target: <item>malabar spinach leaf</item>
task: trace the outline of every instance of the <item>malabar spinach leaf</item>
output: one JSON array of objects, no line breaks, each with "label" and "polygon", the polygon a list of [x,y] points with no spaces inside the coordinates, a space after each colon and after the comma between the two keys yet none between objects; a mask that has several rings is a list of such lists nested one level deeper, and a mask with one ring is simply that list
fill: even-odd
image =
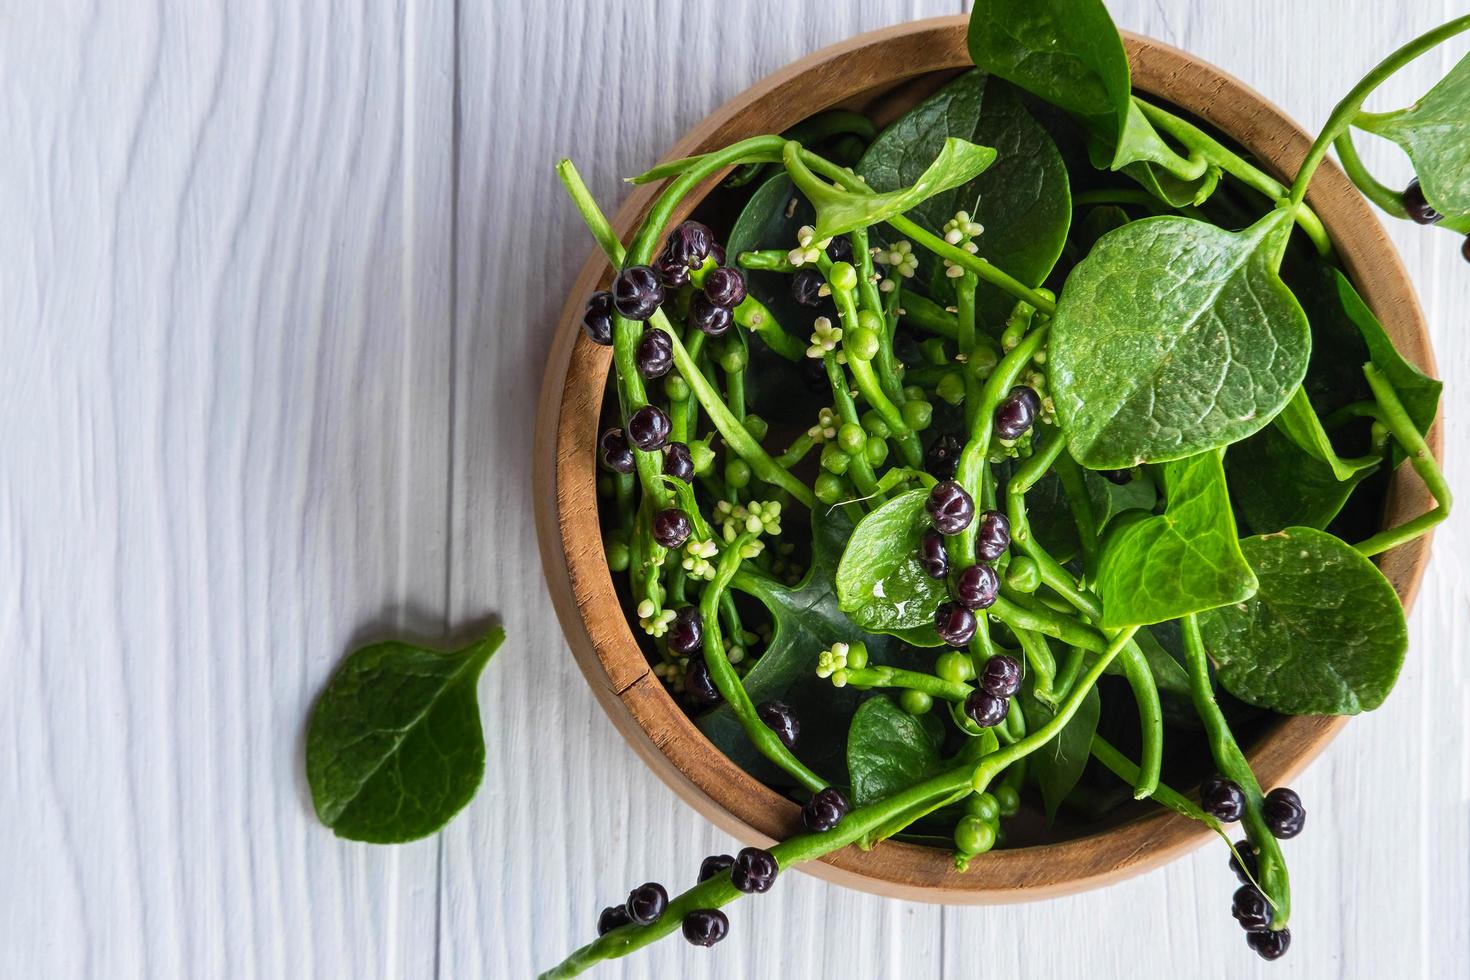
[{"label": "malabar spinach leaf", "polygon": [[1344,314],[1358,329],[1368,349],[1371,361],[1388,378],[1410,418],[1421,433],[1427,433],[1435,418],[1442,386],[1440,381],[1429,377],[1402,357],[1381,324],[1343,273],[1334,267],[1329,272]]},{"label": "malabar spinach leaf", "polygon": [[318,817],[341,837],[374,843],[399,843],[434,834],[472,798],[483,778],[485,751],[475,687],[482,670],[505,636],[499,628],[462,651],[445,653],[398,642],[378,643],[349,654],[332,678],[313,710],[306,741],[307,776]]},{"label": "malabar spinach leaf", "polygon": [[916,558],[921,537],[933,525],[925,510],[928,489],[917,489],[898,495],[864,517],[858,524],[844,551],[835,577],[840,610],[869,633],[932,627],[937,606],[947,598],[945,584],[927,576]]},{"label": "malabar spinach leaf", "polygon": [[1392,140],[1401,146],[1412,161],[1427,202],[1444,216],[1458,217],[1470,213],[1470,155],[1466,151],[1466,133],[1470,128],[1470,55],[1467,55],[1420,100],[1408,108],[1380,115],[1365,114],[1357,123],[1361,128]]},{"label": "malabar spinach leaf", "polygon": [[935,773],[940,765],[938,733],[919,717],[909,714],[898,707],[886,696],[879,695],[866,700],[853,716],[847,739],[847,761],[854,806],[866,806],[910,787]]},{"label": "malabar spinach leaf", "polygon": [[1394,684],[1408,644],[1405,617],[1396,593],[1374,564],[1335,536],[1309,528],[1295,527],[1276,533],[1244,539],[1241,548],[1259,580],[1259,590],[1250,599],[1201,614],[1199,625],[1222,687],[1245,702],[1289,714],[1352,714],[1378,707]]},{"label": "malabar spinach leaf", "polygon": [[1310,346],[1309,327],[1300,306],[1275,271],[1277,254],[1292,226],[1288,213],[1277,209],[1243,232],[1233,233],[1193,219],[1160,216],[1131,223],[1104,236],[1067,279],[1053,324],[1050,351],[1052,391],[1074,457],[1092,469],[1116,468],[1181,458],[1233,443],[1259,430],[1287,404],[1305,373]]},{"label": "malabar spinach leaf", "polygon": [[1096,589],[1104,604],[1102,626],[1111,628],[1158,623],[1247,598],[1256,590],[1255,578],[1240,551],[1219,452],[1213,450],[1196,456],[1164,464],[1161,468],[1166,504],[1164,514],[1144,517],[1119,526],[1106,537],[1098,565]]},{"label": "malabar spinach leaf", "polygon": [[[1041,792],[1048,821],[1053,819],[1057,810],[1079,781],[1090,756],[1090,747],[1100,718],[1101,702],[1097,689],[1089,690],[1077,711],[1056,736],[1033,752],[1028,758],[1028,766]],[[1032,695],[1028,683],[1020,695],[1028,730],[1034,730],[1050,722],[1054,716],[1052,709]]]},{"label": "malabar spinach leaf", "polygon": [[1116,484],[1096,472],[1086,471],[1084,475],[1089,498],[1098,530],[1103,531],[1114,517],[1131,510],[1153,511],[1158,499],[1158,493],[1153,481],[1145,475],[1138,475],[1125,484]]},{"label": "malabar spinach leaf", "polygon": [[1329,465],[1302,449],[1274,425],[1227,449],[1225,462],[1227,481],[1244,529],[1256,534],[1270,533],[1295,525],[1324,530],[1343,508],[1351,494],[1373,470],[1359,470],[1345,480],[1340,480]]}]

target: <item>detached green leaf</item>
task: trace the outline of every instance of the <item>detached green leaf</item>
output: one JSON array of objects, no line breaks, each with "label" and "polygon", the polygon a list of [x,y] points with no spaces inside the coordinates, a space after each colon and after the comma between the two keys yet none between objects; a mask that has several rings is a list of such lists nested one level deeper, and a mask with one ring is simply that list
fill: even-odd
[{"label": "detached green leaf", "polygon": [[1164,464],[1161,469],[1166,499],[1165,513],[1140,518],[1116,528],[1106,539],[1098,565],[1096,588],[1105,606],[1101,624],[1107,628],[1154,624],[1247,598],[1256,590],[1256,580],[1240,551],[1219,452],[1215,451]]},{"label": "detached green leaf", "polygon": [[928,577],[917,560],[920,539],[933,526],[925,511],[928,489],[917,489],[898,495],[861,519],[848,542],[835,575],[839,607],[858,625],[870,632],[887,632],[932,627],[937,606],[947,598],[945,584]]},{"label": "detached green leaf", "polygon": [[847,758],[853,805],[859,807],[876,802],[912,786],[938,771],[940,764],[938,734],[920,718],[903,711],[886,696],[879,695],[865,701],[853,717],[847,738]]},{"label": "detached green leaf", "polygon": [[306,758],[307,775],[318,817],[341,837],[374,843],[397,843],[417,839],[436,832],[473,797],[483,777],[485,749],[476,696],[476,682],[486,663],[505,638],[500,628],[458,653],[443,653],[396,642],[377,643],[350,654],[331,679],[313,711],[307,735]]},{"label": "detached green leaf", "polygon": [[1289,214],[1277,209],[1243,232],[1232,233],[1200,221],[1174,216],[1135,221],[1104,236],[1068,277],[1052,328],[1050,359],[1054,399],[1075,458],[1089,468],[1108,469],[1183,458],[1238,441],[1263,427],[1288,403],[1306,371],[1311,336],[1304,313],[1276,272],[1276,257],[1292,227]]},{"label": "detached green leaf", "polygon": [[[1079,781],[1090,757],[1091,745],[1100,718],[1101,704],[1097,689],[1089,690],[1077,711],[1058,734],[1028,757],[1028,766],[1041,791],[1048,821],[1053,819],[1057,810]],[[1050,722],[1054,716],[1053,710],[1032,695],[1029,683],[1020,695],[1028,730],[1035,730]]]},{"label": "detached green leaf", "polygon": [[836,187],[813,174],[793,151],[784,155],[787,169],[796,185],[811,202],[816,211],[815,237],[820,240],[881,222],[909,211],[930,198],[966,184],[988,168],[997,156],[994,149],[955,138],[946,138],[933,162],[909,186],[881,193],[855,192]]},{"label": "detached green leaf", "polygon": [[1289,714],[1352,714],[1379,707],[1397,679],[1407,645],[1405,617],[1396,593],[1374,564],[1335,536],[1309,528],[1293,527],[1277,533],[1244,539],[1241,548],[1259,580],[1259,589],[1251,599],[1202,614],[1198,622],[1223,688],[1247,703]]},{"label": "detached green leaf", "polygon": [[1435,210],[1450,218],[1470,214],[1470,154],[1466,150],[1466,134],[1470,129],[1470,55],[1466,55],[1420,100],[1408,108],[1380,115],[1368,114],[1355,121],[1359,127],[1397,142],[1411,158],[1426,200]]}]

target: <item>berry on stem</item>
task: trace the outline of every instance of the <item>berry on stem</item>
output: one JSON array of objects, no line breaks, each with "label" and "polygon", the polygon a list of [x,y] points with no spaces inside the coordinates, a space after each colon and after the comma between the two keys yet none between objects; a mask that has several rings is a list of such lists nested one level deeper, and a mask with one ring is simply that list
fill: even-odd
[{"label": "berry on stem", "polygon": [[1442,220],[1443,215],[1428,204],[1419,181],[1417,177],[1412,179],[1403,192],[1401,198],[1404,206],[1412,220],[1421,225],[1427,225],[1434,224]]},{"label": "berry on stem", "polygon": [[705,660],[702,656],[690,659],[685,671],[683,682],[685,692],[698,707],[708,706],[722,701],[722,696],[714,683]]},{"label": "berry on stem", "polygon": [[597,291],[588,298],[582,321],[586,334],[593,342],[603,346],[611,346],[613,339],[613,302],[612,293],[605,291]]},{"label": "berry on stem", "polygon": [[687,483],[692,483],[695,476],[695,468],[689,446],[685,443],[675,442],[670,442],[664,450],[664,464],[663,471],[665,475],[677,478]]},{"label": "berry on stem", "polygon": [[668,442],[672,426],[669,417],[662,409],[652,405],[646,405],[632,414],[627,423],[627,438],[637,448],[649,453],[663,448]]},{"label": "berry on stem", "polygon": [[994,417],[994,432],[1000,438],[1006,440],[1017,440],[1028,431],[1033,425],[1040,407],[1040,398],[1032,388],[1025,386],[1016,386],[997,406]]},{"label": "berry on stem", "polygon": [[632,920],[625,905],[618,905],[604,908],[599,917],[597,926],[598,936],[604,935],[612,930],[631,923]]},{"label": "berry on stem", "polygon": [[698,269],[711,254],[715,246],[715,236],[709,227],[695,220],[686,220],[671,231],[665,242],[664,253],[672,261],[681,263],[691,270]]},{"label": "berry on stem", "polygon": [[708,300],[716,305],[732,309],[744,300],[747,294],[746,281],[737,269],[726,267],[720,267],[712,270],[706,275],[703,287],[704,293]]},{"label": "berry on stem", "polygon": [[802,821],[806,829],[815,832],[825,832],[834,829],[849,810],[849,805],[842,793],[835,788],[829,786],[816,793],[802,808]]},{"label": "berry on stem", "polygon": [[798,304],[809,307],[815,307],[821,305],[822,300],[821,291],[825,284],[825,280],[817,270],[810,268],[803,268],[798,270],[791,280],[791,293],[793,298]]},{"label": "berry on stem", "polygon": [[935,620],[936,630],[942,640],[951,646],[961,648],[966,646],[976,631],[977,623],[974,613],[956,602],[944,602],[936,609]]},{"label": "berry on stem", "polygon": [[635,460],[622,429],[612,428],[605,431],[599,440],[601,460],[606,467],[618,473],[629,474],[635,470]]},{"label": "berry on stem", "polygon": [[618,313],[628,319],[638,321],[648,320],[664,301],[664,290],[658,276],[653,269],[647,266],[632,266],[622,270],[614,280],[612,292],[614,306]]},{"label": "berry on stem", "polygon": [[684,937],[691,944],[702,947],[711,947],[725,938],[729,929],[728,917],[720,909],[696,909],[687,913],[681,921],[681,930]]},{"label": "berry on stem", "polygon": [[701,863],[698,876],[698,881],[703,882],[727,871],[734,862],[733,856],[726,854],[706,856]]},{"label": "berry on stem", "polygon": [[1268,929],[1273,917],[1272,907],[1258,887],[1250,883],[1240,887],[1234,894],[1232,904],[1232,914],[1245,930],[1249,931]]},{"label": "berry on stem", "polygon": [[1279,958],[1286,953],[1289,947],[1291,937],[1289,928],[1283,928],[1279,930],[1261,930],[1247,933],[1246,940],[1251,949],[1264,959],[1271,961]]},{"label": "berry on stem", "polygon": [[656,543],[668,549],[675,549],[682,546],[692,533],[693,528],[689,517],[683,510],[676,508],[667,508],[653,517],[651,531]]},{"label": "berry on stem", "polygon": [[701,647],[703,640],[703,626],[702,615],[697,607],[690,605],[678,609],[674,620],[670,625],[665,636],[669,649],[680,655],[689,655]]},{"label": "berry on stem", "polygon": [[928,449],[925,454],[925,468],[932,475],[941,480],[950,480],[954,475],[963,447],[955,436],[946,434],[938,438]]},{"label": "berry on stem", "polygon": [[947,576],[949,567],[948,555],[943,536],[936,531],[930,530],[922,536],[918,551],[918,560],[925,574],[932,579],[941,580]]},{"label": "berry on stem", "polygon": [[696,293],[691,299],[689,309],[689,322],[708,336],[720,336],[727,332],[733,322],[733,314],[730,308],[713,303],[704,293]]},{"label": "berry on stem", "polygon": [[630,892],[626,905],[627,913],[633,922],[642,925],[648,925],[659,920],[668,904],[667,892],[662,885],[655,882],[648,882]]},{"label": "berry on stem", "polygon": [[1305,811],[1298,794],[1286,787],[1279,787],[1266,794],[1262,810],[1262,816],[1272,835],[1280,839],[1289,839],[1298,835],[1304,827]]},{"label": "berry on stem", "polygon": [[731,880],[736,889],[745,893],[764,893],[773,886],[779,870],[777,860],[770,852],[760,848],[746,847],[737,853],[731,869]]},{"label": "berry on stem", "polygon": [[960,574],[954,588],[954,595],[959,604],[970,610],[983,610],[993,605],[998,598],[1000,584],[998,576],[991,566],[983,564],[977,564],[965,568]]},{"label": "berry on stem", "polygon": [[980,515],[976,541],[976,558],[981,561],[994,561],[1006,552],[1010,546],[1011,540],[1009,519],[1002,513],[995,510],[987,510]]},{"label": "berry on stem", "polygon": [[1245,811],[1245,796],[1240,786],[1233,781],[1221,775],[1215,775],[1206,779],[1201,785],[1200,791],[1201,805],[1205,812],[1226,823],[1238,821]]},{"label": "berry on stem", "polygon": [[773,731],[784,746],[789,750],[794,750],[800,733],[800,724],[790,706],[779,700],[771,700],[763,703],[756,707],[756,713],[763,723]]},{"label": "berry on stem", "polygon": [[1008,712],[1009,702],[1007,698],[995,696],[983,690],[978,690],[971,693],[965,701],[964,710],[967,716],[978,726],[982,728],[994,727],[1004,721]]},{"label": "berry on stem", "polygon": [[1021,668],[1017,661],[1008,655],[999,654],[987,661],[981,673],[979,684],[982,690],[996,698],[1008,698],[1016,694],[1021,685]]},{"label": "berry on stem", "polygon": [[638,374],[648,381],[667,375],[673,366],[673,347],[671,337],[662,330],[652,329],[644,333],[635,352],[635,363]]},{"label": "berry on stem", "polygon": [[945,535],[957,534],[965,529],[974,518],[974,504],[972,498],[959,483],[953,480],[947,480],[934,485],[926,502],[926,509],[938,530]]}]

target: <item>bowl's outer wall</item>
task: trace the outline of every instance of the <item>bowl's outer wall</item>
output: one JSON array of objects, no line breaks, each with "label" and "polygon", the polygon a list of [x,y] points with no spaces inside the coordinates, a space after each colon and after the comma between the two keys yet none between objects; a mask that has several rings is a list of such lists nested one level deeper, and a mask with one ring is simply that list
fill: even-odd
[{"label": "bowl's outer wall", "polygon": [[[595,252],[572,287],[548,361],[539,410],[534,467],[537,531],[550,591],[575,659],[612,721],[660,778],[711,821],[743,842],[767,844],[799,830],[798,807],[748,776],[708,742],[653,676],[620,608],[603,552],[597,513],[595,442],[611,352],[584,339],[578,324],[584,297],[608,280],[609,264]],[[941,850],[890,841],[867,853],[848,848],[804,868],[826,879],[888,896],[945,903],[1014,902],[1076,892],[1146,871],[1193,849],[1212,835],[1201,825],[1164,810],[1093,836],[1047,846],[991,852],[960,875]],[[916,76],[969,66],[963,15],[924,21],[872,32],[815,53],[767,77],[714,112],[670,150],[668,159],[703,152],[752,135],[778,131],[831,105],[864,103]],[[1154,40],[1124,33],[1136,89],[1175,104],[1230,135],[1281,177],[1295,173],[1311,139],[1279,109],[1226,73]],[[1336,242],[1344,265],[1405,356],[1432,374],[1435,367],[1421,311],[1404,269],[1374,212],[1330,161],[1316,174],[1308,198]],[[1316,756],[1344,723],[1344,718],[1302,717],[1284,720],[1249,753],[1262,783],[1275,786],[1291,778]],[[1380,565],[1407,608],[1412,603],[1428,557],[1429,539],[1423,538],[1383,556]],[[1401,467],[1390,488],[1385,525],[1397,524],[1433,504],[1409,467]],[[620,208],[612,225],[625,240],[645,212],[657,187],[639,187]],[[884,107],[888,116],[919,98],[920,80]],[[716,182],[711,180],[674,219],[681,219]],[[1437,422],[1429,441],[1438,455],[1442,436]]]}]

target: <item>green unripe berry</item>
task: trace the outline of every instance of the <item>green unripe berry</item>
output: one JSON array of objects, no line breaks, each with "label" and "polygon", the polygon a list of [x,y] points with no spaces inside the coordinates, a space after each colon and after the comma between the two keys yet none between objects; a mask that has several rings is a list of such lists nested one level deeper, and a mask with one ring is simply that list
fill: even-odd
[{"label": "green unripe berry", "polygon": [[697,440],[689,444],[692,463],[696,474],[702,476],[708,475],[712,469],[715,458],[715,451],[710,447],[708,439],[703,440]]},{"label": "green unripe berry", "polygon": [[858,279],[855,268],[849,262],[837,262],[832,264],[828,277],[831,285],[834,290],[850,291],[856,288]]},{"label": "green unripe berry", "polygon": [[820,455],[820,464],[823,470],[831,474],[840,475],[846,473],[851,461],[851,456],[842,449],[838,444],[829,442],[824,445]]},{"label": "green unripe berry", "polygon": [[727,463],[725,470],[725,481],[731,487],[737,489],[745,488],[750,482],[752,475],[751,467],[742,459],[736,458]]},{"label": "green unripe berry", "polygon": [[889,449],[886,439],[874,436],[868,439],[865,452],[870,465],[875,468],[881,466],[887,458]]},{"label": "green unripe berry", "polygon": [[609,568],[612,572],[622,572],[628,568],[630,561],[630,554],[628,546],[621,542],[614,541],[607,544],[605,551],[607,561]]},{"label": "green unripe berry", "polygon": [[994,791],[1001,817],[1011,817],[1019,810],[1019,793],[1014,787],[1007,785],[1001,785]]},{"label": "green unripe berry", "polygon": [[928,713],[933,708],[933,701],[931,696],[925,692],[906,688],[900,695],[898,701],[900,708],[911,715],[920,716]]},{"label": "green unripe berry", "polygon": [[856,323],[858,327],[868,329],[882,336],[885,332],[885,325],[882,317],[870,309],[863,309],[858,312]]},{"label": "green unripe berry", "polygon": [[885,439],[890,435],[891,431],[885,420],[874,409],[870,409],[861,416],[862,427],[872,436]]},{"label": "green unripe berry", "polygon": [[723,345],[723,350],[719,353],[718,361],[722,369],[728,373],[743,371],[748,365],[748,354],[743,344],[733,341]]},{"label": "green unripe berry", "polygon": [[827,472],[821,472],[814,481],[813,492],[817,499],[825,504],[831,505],[841,502],[847,495],[847,484],[840,476]]},{"label": "green unripe berry", "polygon": [[901,408],[901,414],[906,425],[913,431],[922,431],[928,428],[932,420],[933,408],[928,401],[917,399],[906,401]]},{"label": "green unripe berry", "polygon": [[869,653],[865,643],[859,641],[850,644],[847,656],[847,668],[852,669],[863,669],[868,665]]},{"label": "green unripe berry", "polygon": [[935,674],[942,679],[952,682],[964,682],[975,678],[975,673],[972,660],[966,652],[951,650],[939,655],[935,662]]},{"label": "green unripe berry", "polygon": [[844,348],[850,356],[862,361],[872,360],[878,352],[880,342],[878,334],[874,331],[860,325],[844,336]]},{"label": "green unripe berry", "polygon": [[950,405],[957,406],[964,401],[966,394],[964,380],[959,371],[950,371],[942,376],[936,386],[936,395]]},{"label": "green unripe berry", "polygon": [[1034,592],[1040,584],[1041,580],[1039,565],[1033,558],[1023,555],[1012,557],[1005,574],[1006,583],[1008,587],[1018,592],[1029,594]]},{"label": "green unripe berry", "polygon": [[838,430],[837,443],[841,450],[849,455],[853,455],[863,450],[866,445],[867,437],[862,427],[853,423],[843,423]]},{"label": "green unripe berry", "polygon": [[949,359],[945,351],[943,339],[938,338],[929,338],[919,343],[920,351],[926,363],[935,366],[942,366],[948,363]]},{"label": "green unripe berry", "polygon": [[996,838],[996,829],[994,825],[974,816],[965,816],[957,823],[954,835],[956,850],[965,854],[979,854],[987,852],[994,846]]},{"label": "green unripe berry", "polygon": [[995,796],[987,791],[983,793],[971,794],[966,801],[966,809],[967,813],[984,821],[993,824],[998,820],[1000,815],[999,804]]},{"label": "green unripe berry", "polygon": [[683,377],[676,373],[671,372],[664,381],[664,389],[667,396],[671,401],[681,401],[687,399],[691,393],[691,389]]},{"label": "green unripe berry", "polygon": [[982,381],[988,379],[999,362],[999,358],[995,351],[987,347],[976,346],[970,353],[967,363],[967,367],[976,378]]},{"label": "green unripe berry", "polygon": [[913,400],[925,400],[925,392],[922,387],[915,385],[908,385],[903,388],[906,399]]},{"label": "green unripe berry", "polygon": [[761,417],[757,415],[751,414],[746,416],[743,422],[743,426],[752,437],[758,442],[763,441],[767,434],[769,426],[767,422]]}]

